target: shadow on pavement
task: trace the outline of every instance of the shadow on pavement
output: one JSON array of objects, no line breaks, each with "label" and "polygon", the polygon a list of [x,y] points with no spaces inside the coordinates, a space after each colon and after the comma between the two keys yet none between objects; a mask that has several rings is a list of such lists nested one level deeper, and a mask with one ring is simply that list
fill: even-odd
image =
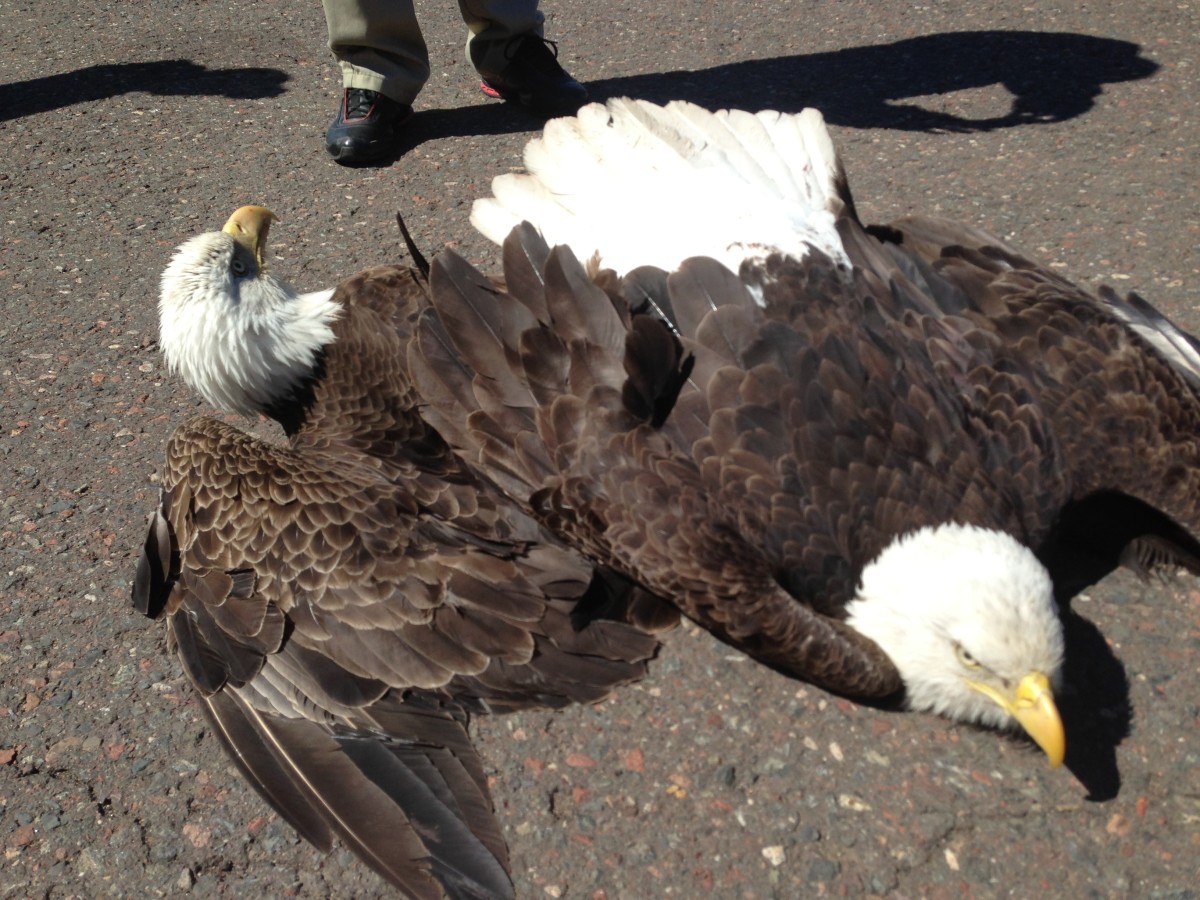
[{"label": "shadow on pavement", "polygon": [[1072,611],[1064,614],[1066,653],[1062,686],[1057,698],[1066,733],[1067,749],[1064,765],[1088,790],[1087,800],[1098,802],[1113,799],[1119,792],[1121,784],[1115,749],[1130,733],[1132,717],[1129,685],[1124,668],[1097,627]]},{"label": "shadow on pavement", "polygon": [[[740,62],[698,72],[640,76],[591,84],[594,96],[633,95],[660,102],[680,97],[704,106],[797,111],[807,106],[819,108],[830,123],[857,128],[885,128],[914,131],[985,131],[1022,125],[1066,120],[1088,112],[1106,84],[1146,78],[1159,69],[1158,64],[1140,55],[1138,44],[1078,34],[1017,31],[972,31],[924,36],[882,45],[770,60]],[[983,119],[969,119],[902,102],[906,99],[949,93],[1000,84],[1014,96],[1007,114]]]},{"label": "shadow on pavement", "polygon": [[278,96],[289,76],[279,69],[251,67],[212,70],[187,60],[166,60],[89,66],[70,72],[14,83],[0,85],[0,122],[63,108],[80,103],[105,99],[131,92],[143,92],[159,95],[217,95],[241,99],[249,99]]},{"label": "shadow on pavement", "polygon": [[[593,101],[628,95],[661,103],[674,99],[687,100],[708,108],[774,109],[794,112],[810,106],[820,109],[830,124],[860,128],[884,128],[912,131],[976,132],[1067,120],[1087,113],[1107,84],[1147,78],[1160,69],[1157,63],[1141,54],[1141,48],[1132,42],[1073,33],[1014,31],[969,31],[918,37],[876,46],[852,48],[827,53],[744,61],[702,70],[643,74],[588,82]],[[412,120],[407,140],[396,156],[424,142],[444,137],[509,133],[538,127],[537,121],[522,111],[496,103],[448,110],[423,110]],[[966,118],[904,101],[999,84],[1013,96],[1007,113],[986,118]]]}]

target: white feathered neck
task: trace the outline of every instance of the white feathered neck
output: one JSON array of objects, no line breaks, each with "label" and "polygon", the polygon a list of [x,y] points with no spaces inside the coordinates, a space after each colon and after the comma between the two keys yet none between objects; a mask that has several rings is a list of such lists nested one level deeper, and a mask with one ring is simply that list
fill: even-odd
[{"label": "white feathered neck", "polygon": [[551,245],[568,244],[581,260],[598,253],[602,264],[622,274],[639,265],[655,265],[672,272],[688,256],[712,256],[737,273],[742,261],[777,251],[801,258],[814,246],[849,266],[833,220],[845,206],[840,190],[845,178],[821,113],[811,108],[799,113],[724,111],[715,113],[679,100],[662,107],[640,100],[616,99],[583,107],[576,116],[549,120],[541,137],[526,145],[524,161],[528,173],[499,175],[492,183],[494,197],[475,201],[471,219],[478,231],[499,244],[520,221],[530,221]]},{"label": "white feathered neck", "polygon": [[341,308],[331,301],[333,290],[299,294],[284,281],[265,271],[251,250],[224,231],[195,236],[180,247],[162,276],[160,304],[160,347],[171,371],[177,372],[213,406],[252,416],[291,396],[293,389],[313,372],[320,350],[334,339],[332,325]]},{"label": "white feathered neck", "polygon": [[1004,693],[1029,672],[1041,672],[1053,683],[1059,678],[1064,651],[1062,626],[1053,599],[1053,585],[1046,569],[1028,548],[1006,533],[968,525],[948,524],[919,530],[896,539],[863,570],[856,599],[847,606],[847,624],[876,642],[893,661],[905,683],[908,706],[915,709],[930,710],[954,719],[998,726],[1013,725],[1011,717],[987,696],[966,686],[968,680],[987,683]]}]

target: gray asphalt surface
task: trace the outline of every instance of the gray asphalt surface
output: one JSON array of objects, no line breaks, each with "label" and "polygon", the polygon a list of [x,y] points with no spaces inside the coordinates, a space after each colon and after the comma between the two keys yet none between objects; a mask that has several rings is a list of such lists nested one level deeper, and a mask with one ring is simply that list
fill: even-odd
[{"label": "gray asphalt surface", "polygon": [[[393,216],[402,211],[423,247],[453,246],[484,267],[498,258],[467,225],[468,208],[494,175],[514,167],[536,121],[483,97],[461,53],[464,31],[453,3],[420,4],[434,68],[403,156],[388,168],[345,170],[326,158],[321,137],[340,90],[318,3],[236,0],[177,3],[0,1],[0,376],[0,892],[5,896],[380,896],[386,886],[343,850],[324,858],[300,841],[240,780],[210,736],[158,628],[132,614],[127,595],[165,437],[200,404],[164,370],[156,347],[157,278],[174,246],[249,202],[268,204],[282,219],[272,233],[275,268],[305,290],[327,285],[368,264],[402,259]],[[1067,767],[1052,771],[1028,744],[923,715],[884,713],[840,701],[760,668],[690,628],[674,633],[649,679],[599,707],[480,721],[474,726],[510,846],[518,892],[524,898],[783,897],[887,895],[905,897],[1196,897],[1200,857],[1200,587],[1193,579],[1147,587],[1121,572],[1075,601],[1065,710],[1071,747]],[[821,108],[834,128],[863,217],[877,222],[912,211],[949,215],[989,229],[1082,283],[1139,291],[1191,330],[1200,330],[1200,7],[1192,0],[944,3],[681,0],[661,3],[546,1],[547,32],[594,97],[686,98],[713,108]]]}]

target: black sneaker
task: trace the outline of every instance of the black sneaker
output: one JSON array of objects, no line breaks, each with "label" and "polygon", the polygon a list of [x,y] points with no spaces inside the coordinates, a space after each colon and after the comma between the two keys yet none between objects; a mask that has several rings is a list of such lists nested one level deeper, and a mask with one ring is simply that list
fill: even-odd
[{"label": "black sneaker", "polygon": [[377,92],[364,89],[347,88],[344,92],[338,112],[326,131],[326,148],[337,162],[349,165],[375,161],[387,156],[395,146],[400,127],[412,116],[412,106],[399,103]]},{"label": "black sneaker", "polygon": [[585,87],[570,76],[557,61],[557,44],[532,33],[518,36],[509,41],[504,53],[508,63],[500,74],[484,76],[480,86],[487,95],[518,103],[546,117],[574,114],[589,98]]}]

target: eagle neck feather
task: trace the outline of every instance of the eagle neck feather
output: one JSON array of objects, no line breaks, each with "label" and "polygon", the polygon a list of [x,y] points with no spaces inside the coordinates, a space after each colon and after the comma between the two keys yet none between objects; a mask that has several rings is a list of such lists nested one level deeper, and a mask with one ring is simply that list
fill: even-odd
[{"label": "eagle neck feather", "polygon": [[265,271],[251,277],[235,278],[228,269],[232,242],[226,234],[203,235],[182,246],[163,276],[160,306],[160,337],[162,351],[170,369],[177,372],[210,403],[220,409],[252,416],[277,411],[303,395],[318,366],[322,349],[334,340],[333,324],[343,311],[330,290],[299,294],[286,282]]},{"label": "eagle neck feather", "polygon": [[1007,679],[1037,669],[1053,680],[1058,677],[1063,659],[1063,638],[1049,573],[1028,548],[1003,531],[950,522],[936,527],[926,527],[897,537],[863,570],[856,598],[846,607],[848,625],[876,642],[892,660],[904,681],[909,708],[929,710],[957,720],[1004,726],[1008,718],[993,701],[974,691],[961,690],[965,671],[956,653],[966,649],[982,665]]}]

